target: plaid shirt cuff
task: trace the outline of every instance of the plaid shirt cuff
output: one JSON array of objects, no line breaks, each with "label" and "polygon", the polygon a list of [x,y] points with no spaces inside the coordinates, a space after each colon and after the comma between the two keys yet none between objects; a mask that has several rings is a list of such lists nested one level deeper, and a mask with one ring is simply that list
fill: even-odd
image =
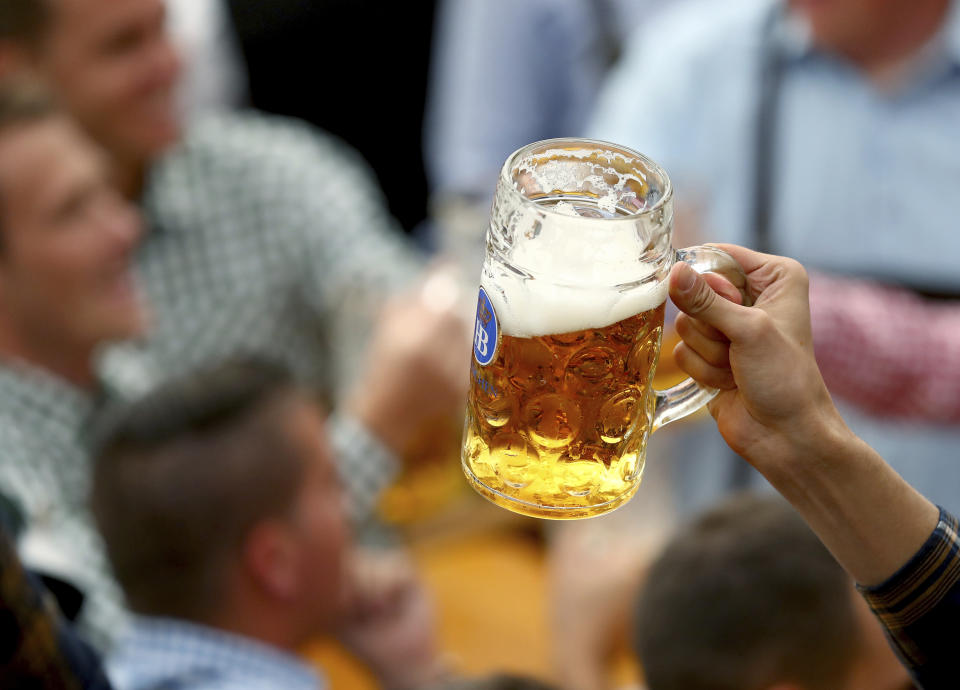
[{"label": "plaid shirt cuff", "polygon": [[[875,587],[857,587],[884,626],[904,662],[915,672],[931,665],[938,665],[945,660],[936,657],[951,629],[956,634],[957,615],[960,605],[960,532],[957,519],[941,507],[939,521],[934,531],[914,557],[887,581]],[[946,631],[942,625],[944,619],[951,620],[951,624]]]},{"label": "plaid shirt cuff", "polygon": [[399,472],[400,464],[397,458],[371,433],[357,420],[345,413],[335,412],[328,418],[328,427],[332,444],[336,455],[341,480],[345,489],[348,512],[355,524],[364,523],[375,508],[381,492],[392,483]]}]

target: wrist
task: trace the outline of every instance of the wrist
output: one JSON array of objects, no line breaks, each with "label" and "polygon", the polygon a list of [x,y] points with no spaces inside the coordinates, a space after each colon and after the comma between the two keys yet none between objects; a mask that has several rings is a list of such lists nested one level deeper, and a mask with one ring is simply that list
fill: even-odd
[{"label": "wrist", "polygon": [[799,415],[781,429],[772,442],[759,445],[747,459],[782,493],[792,490],[805,492],[812,481],[821,482],[834,471],[843,469],[844,459],[854,455],[863,442],[849,428],[832,404],[813,408],[809,414]]},{"label": "wrist", "polygon": [[939,510],[899,476],[876,451],[847,428],[838,414],[835,419],[823,423],[817,434],[809,439],[805,452],[798,452],[765,477],[791,503],[842,565],[859,584],[872,585],[885,581],[913,556],[931,533],[939,517]]},{"label": "wrist", "polygon": [[400,457],[408,441],[409,427],[402,415],[402,409],[393,409],[374,391],[358,392],[352,396],[347,404],[348,411],[363,427],[392,452],[395,456]]}]

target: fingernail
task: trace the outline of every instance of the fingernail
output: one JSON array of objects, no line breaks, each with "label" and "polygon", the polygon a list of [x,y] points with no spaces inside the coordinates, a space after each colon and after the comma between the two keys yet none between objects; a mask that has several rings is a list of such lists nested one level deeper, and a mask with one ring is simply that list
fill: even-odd
[{"label": "fingernail", "polygon": [[680,264],[679,275],[676,284],[677,289],[682,293],[686,293],[691,291],[696,283],[697,274],[692,268],[685,264]]}]

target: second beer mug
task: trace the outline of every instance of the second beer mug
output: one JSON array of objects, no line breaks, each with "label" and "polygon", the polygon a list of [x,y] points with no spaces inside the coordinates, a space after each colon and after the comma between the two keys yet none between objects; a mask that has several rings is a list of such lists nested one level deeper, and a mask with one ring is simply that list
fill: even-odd
[{"label": "second beer mug", "polygon": [[746,278],[734,259],[717,248],[703,246],[676,252],[671,246],[673,207],[671,183],[662,168],[643,155],[605,142],[576,139],[556,139],[529,144],[509,157],[500,175],[491,216],[479,294],[462,462],[466,477],[480,493],[498,505],[526,515],[551,518],[582,518],[609,512],[630,499],[640,484],[649,433],[700,408],[716,394],[688,380],[661,393],[650,386],[659,357],[669,270],[676,260],[688,261],[699,271],[721,273],[744,293]]}]

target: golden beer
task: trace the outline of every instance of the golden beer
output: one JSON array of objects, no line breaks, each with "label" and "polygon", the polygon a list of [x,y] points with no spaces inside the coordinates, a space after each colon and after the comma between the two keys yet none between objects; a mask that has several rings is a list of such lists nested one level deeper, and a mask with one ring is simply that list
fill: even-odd
[{"label": "golden beer", "polygon": [[556,139],[531,144],[515,152],[501,169],[490,217],[475,323],[470,392],[461,455],[464,473],[477,491],[496,504],[520,514],[560,519],[589,517],[611,511],[631,498],[639,486],[649,436],[655,429],[695,412],[716,394],[688,379],[662,392],[651,387],[659,356],[669,273],[675,261],[685,261],[701,272],[718,272],[740,288],[744,305],[749,303],[744,272],[729,255],[710,245],[675,251],[671,245],[673,214],[672,185],[662,168],[641,154],[607,142],[578,139]]},{"label": "golden beer", "polygon": [[468,476],[479,491],[496,504],[537,517],[578,518],[609,511],[629,499],[637,489],[655,400],[650,384],[658,359],[664,312],[664,304],[605,327],[530,338],[503,335],[495,361],[484,367],[472,362],[463,462]]}]

